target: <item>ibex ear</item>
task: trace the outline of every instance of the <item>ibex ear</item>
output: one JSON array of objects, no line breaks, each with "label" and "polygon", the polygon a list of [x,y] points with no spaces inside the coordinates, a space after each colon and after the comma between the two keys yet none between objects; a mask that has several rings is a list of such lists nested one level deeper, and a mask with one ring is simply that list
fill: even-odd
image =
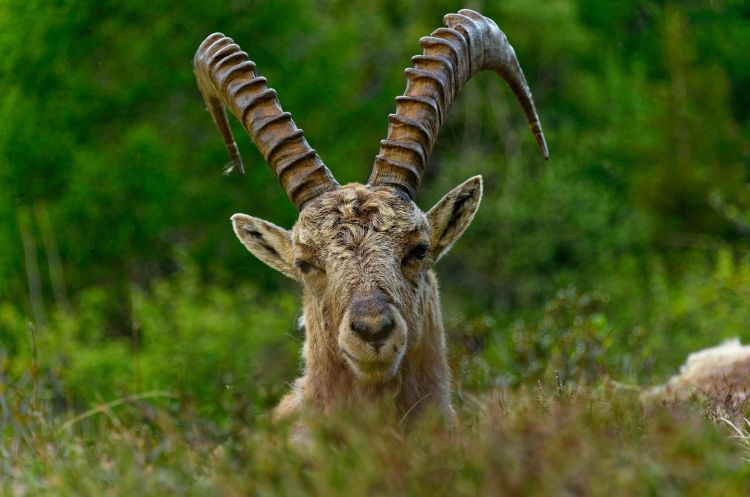
[{"label": "ibex ear", "polygon": [[234,214],[231,219],[235,233],[244,246],[255,256],[270,267],[293,279],[297,279],[292,262],[292,240],[290,231],[258,218],[243,214]]},{"label": "ibex ear", "polygon": [[476,176],[469,179],[452,190],[447,194],[433,207],[427,212],[427,216],[431,231],[430,240],[430,251],[433,261],[437,262],[451,247],[456,240],[460,237],[472,221],[480,204],[482,193],[482,176]]}]

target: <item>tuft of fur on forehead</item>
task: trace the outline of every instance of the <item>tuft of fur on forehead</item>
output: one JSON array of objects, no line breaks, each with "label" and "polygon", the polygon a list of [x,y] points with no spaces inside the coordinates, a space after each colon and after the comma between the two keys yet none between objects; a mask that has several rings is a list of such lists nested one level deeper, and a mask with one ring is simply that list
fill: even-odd
[{"label": "tuft of fur on forehead", "polygon": [[344,231],[350,232],[352,227],[358,227],[377,232],[386,232],[395,237],[428,229],[426,217],[406,194],[392,187],[364,185],[353,183],[345,186],[338,190],[325,193],[306,206],[300,214],[297,226],[304,229],[295,230],[298,242],[307,245],[318,245]]}]

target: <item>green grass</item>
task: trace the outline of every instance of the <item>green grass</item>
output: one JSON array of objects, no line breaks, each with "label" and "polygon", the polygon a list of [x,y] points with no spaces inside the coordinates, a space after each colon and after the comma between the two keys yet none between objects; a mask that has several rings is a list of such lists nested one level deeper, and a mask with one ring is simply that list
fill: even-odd
[{"label": "green grass", "polygon": [[487,391],[480,395],[462,395],[458,402],[460,427],[453,437],[430,415],[409,430],[384,419],[383,410],[369,409],[312,419],[310,445],[301,450],[286,443],[286,426],[273,426],[265,415],[217,426],[177,399],[134,400],[99,410],[70,424],[49,413],[50,403],[44,399],[36,409],[28,384],[2,385],[2,399],[9,407],[2,433],[0,476],[3,495],[31,496],[296,495],[344,496],[357,495],[611,495],[663,495],[728,496],[747,495],[750,490],[750,468],[747,438],[734,440],[735,430],[726,423],[713,424],[697,406],[643,406],[633,394],[609,391],[606,387],[572,389],[565,387]]}]

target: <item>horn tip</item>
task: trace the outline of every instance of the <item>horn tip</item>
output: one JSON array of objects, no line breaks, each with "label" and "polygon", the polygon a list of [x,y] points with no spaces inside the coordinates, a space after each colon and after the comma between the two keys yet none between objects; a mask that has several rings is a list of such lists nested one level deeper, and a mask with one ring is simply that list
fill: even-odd
[{"label": "horn tip", "polygon": [[543,141],[539,144],[540,151],[541,151],[545,161],[549,161],[549,153],[548,148],[545,141],[541,140]]},{"label": "horn tip", "polygon": [[549,153],[548,148],[545,137],[542,131],[541,132],[541,127],[537,121],[535,126],[532,127],[533,134],[539,148],[545,160],[545,161],[549,160]]}]

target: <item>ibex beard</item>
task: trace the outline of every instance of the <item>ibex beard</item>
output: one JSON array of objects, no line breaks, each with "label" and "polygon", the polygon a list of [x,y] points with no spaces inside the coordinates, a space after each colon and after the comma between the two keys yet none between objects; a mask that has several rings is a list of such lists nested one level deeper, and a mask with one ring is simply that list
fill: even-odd
[{"label": "ibex beard", "polygon": [[474,176],[448,193],[425,214],[414,203],[434,140],[463,84],[479,71],[490,70],[499,74],[509,85],[522,108],[545,159],[548,152],[531,94],[513,49],[494,21],[467,9],[444,17],[446,26],[419,40],[424,53],[411,58],[415,66],[404,71],[408,81],[404,95],[397,97],[397,112],[389,116],[388,136],[382,142],[367,184],[340,185],[276,99],[276,92],[266,86],[266,79],[255,72],[255,65],[233,41],[218,32],[210,36],[199,46],[194,62],[198,86],[238,170],[243,173],[242,162],[227,121],[225,106],[240,120],[264,156],[300,214],[291,232],[252,216],[237,214],[232,217],[235,232],[247,249],[265,263],[302,284],[306,333],[304,349],[305,372],[275,411],[281,417],[311,409],[326,412],[344,405],[357,405],[377,398],[393,399],[402,419],[432,404],[450,419],[453,415],[450,398],[450,373],[447,363],[437,283],[432,268],[472,222],[482,196],[482,178]]}]

